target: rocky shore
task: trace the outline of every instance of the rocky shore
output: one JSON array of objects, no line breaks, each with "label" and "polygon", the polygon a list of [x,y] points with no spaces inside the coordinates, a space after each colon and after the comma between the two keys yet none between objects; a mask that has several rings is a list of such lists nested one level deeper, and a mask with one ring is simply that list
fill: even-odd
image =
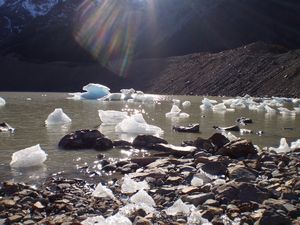
[{"label": "rocky shore", "polygon": [[[110,163],[105,159],[99,160],[103,171],[109,171],[119,175],[102,182],[100,186],[81,179],[67,179],[60,177],[49,177],[40,187],[36,188],[23,184],[14,183],[9,181],[1,183],[0,196],[0,224],[94,224],[90,221],[97,221],[101,224],[212,224],[250,224],[261,225],[300,224],[300,218],[300,171],[299,149],[283,154],[265,150],[257,150],[250,141],[239,139],[232,141],[221,134],[217,133],[206,139],[199,138],[194,141],[186,142],[181,146],[175,146],[168,144],[165,140],[148,135],[139,135],[132,143],[124,142],[113,142],[115,146],[131,148],[147,149],[153,155],[142,158],[132,158],[125,161]],[[119,223],[110,223],[115,215]],[[142,180],[144,187],[138,185]]]}]

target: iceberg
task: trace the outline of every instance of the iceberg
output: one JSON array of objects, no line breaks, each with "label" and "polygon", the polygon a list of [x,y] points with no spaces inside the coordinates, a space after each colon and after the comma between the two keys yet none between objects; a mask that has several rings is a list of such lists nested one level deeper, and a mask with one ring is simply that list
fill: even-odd
[{"label": "iceberg", "polygon": [[10,161],[10,166],[16,168],[21,168],[30,167],[39,166],[43,165],[44,161],[47,159],[47,155],[44,150],[42,150],[39,144],[37,145],[17,151],[18,152],[13,153],[11,163]]},{"label": "iceberg", "polygon": [[96,186],[96,187],[92,194],[92,196],[97,197],[104,198],[109,197],[107,198],[115,199],[115,197],[112,191],[108,188],[104,186],[100,183]]},{"label": "iceberg", "polygon": [[139,190],[143,190],[150,189],[150,188],[148,184],[145,180],[140,182],[137,182],[132,179],[127,175],[125,175],[123,181],[123,183],[121,187],[121,192],[124,193],[134,193]]},{"label": "iceberg", "polygon": [[277,153],[287,153],[291,151],[291,149],[287,143],[286,138],[281,138],[280,141],[280,146],[278,148],[270,147],[269,150],[271,151],[275,151]]},{"label": "iceberg", "polygon": [[132,87],[131,89],[121,89],[120,91],[122,94],[122,100],[126,100],[134,98],[132,96],[133,93],[134,95],[135,91]]},{"label": "iceberg", "polygon": [[107,125],[111,125],[120,123],[123,120],[127,118],[128,118],[128,113],[126,112],[111,110],[98,110],[99,117],[103,124]]},{"label": "iceberg", "polygon": [[125,119],[116,125],[115,130],[116,132],[123,133],[142,134],[149,134],[156,135],[160,135],[164,133],[162,129],[156,126],[147,124],[145,120],[144,119],[142,114],[135,114]]},{"label": "iceberg", "polygon": [[189,215],[191,211],[195,209],[195,206],[193,205],[188,205],[184,203],[183,203],[181,199],[178,199],[178,200],[174,202],[175,203],[164,211],[167,213],[165,214],[174,216],[178,214]]},{"label": "iceberg", "polygon": [[300,139],[296,140],[295,142],[291,142],[291,147],[290,147],[293,152],[295,149],[300,149]]},{"label": "iceberg", "polygon": [[90,83],[82,88],[82,89],[87,92],[81,93],[81,97],[85,99],[98,99],[103,97],[111,93],[109,88],[105,86],[100,84]]},{"label": "iceberg", "polygon": [[96,225],[94,224],[103,225],[132,225],[132,222],[126,217],[118,213],[105,219],[103,216],[102,216],[89,217],[80,223],[83,225]]},{"label": "iceberg", "polygon": [[265,107],[265,111],[269,114],[276,114],[277,111],[271,107],[267,105],[263,106]]},{"label": "iceberg", "polygon": [[172,118],[176,117],[181,118],[188,118],[189,116],[189,114],[182,112],[181,114],[181,110],[177,105],[173,104],[170,112],[169,112],[164,115],[168,118]]},{"label": "iceberg", "polygon": [[132,196],[131,195],[130,201],[135,204],[139,205],[140,204],[145,204],[145,205],[153,207],[157,205],[156,204],[152,197],[145,191],[143,190],[139,190],[137,193]]},{"label": "iceberg", "polygon": [[281,115],[282,114],[284,116],[296,116],[296,111],[290,110],[286,108],[282,107],[278,108],[278,109]]},{"label": "iceberg", "polygon": [[56,108],[53,112],[49,114],[47,119],[45,121],[46,125],[62,124],[71,123],[72,120],[65,114],[61,108]]},{"label": "iceberg", "polygon": [[182,104],[183,107],[186,108],[191,106],[191,102],[189,101],[184,101]]},{"label": "iceberg", "polygon": [[214,111],[226,111],[227,109],[225,104],[224,103],[220,103],[218,104],[213,106],[212,109]]},{"label": "iceberg", "polygon": [[0,98],[0,106],[4,106],[6,103],[6,102],[1,96]]},{"label": "iceberg", "polygon": [[212,110],[213,105],[209,99],[205,98],[202,100],[202,104],[200,106],[201,109],[204,110]]}]

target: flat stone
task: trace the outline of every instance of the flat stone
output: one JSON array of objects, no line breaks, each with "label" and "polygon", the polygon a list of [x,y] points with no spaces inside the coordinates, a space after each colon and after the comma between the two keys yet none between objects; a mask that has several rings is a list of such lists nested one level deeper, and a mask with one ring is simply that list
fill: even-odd
[{"label": "flat stone", "polygon": [[256,155],[257,153],[257,151],[251,142],[243,139],[237,139],[239,140],[232,141],[229,143],[228,143],[218,150],[217,153],[223,155],[228,156],[231,158],[236,158],[247,157],[250,155]]},{"label": "flat stone", "polygon": [[161,143],[166,144],[168,144],[169,143],[165,140],[161,138],[151,135],[138,135],[133,141],[132,146],[133,144],[133,147],[137,148],[152,149],[154,145]]},{"label": "flat stone", "polygon": [[205,172],[211,175],[219,176],[221,175],[225,175],[227,170],[227,166],[220,162],[208,162],[201,166],[201,169]]},{"label": "flat stone", "polygon": [[207,200],[209,199],[213,199],[214,197],[215,196],[211,193],[203,193],[195,195],[191,195],[183,196],[182,199],[185,203],[186,202],[190,203],[196,206],[201,205]]},{"label": "flat stone", "polygon": [[228,177],[233,180],[234,178],[237,181],[251,181],[256,180],[257,176],[257,173],[256,173],[252,170],[249,169],[244,166],[240,165],[236,165],[236,166],[228,168]]},{"label": "flat stone", "polygon": [[189,186],[190,187],[186,187],[181,190],[182,194],[189,194],[197,192],[199,192],[199,187]]},{"label": "flat stone", "polygon": [[16,202],[12,200],[6,199],[4,199],[0,201],[0,205],[2,205],[7,208],[8,208],[12,207],[16,205]]},{"label": "flat stone", "polygon": [[46,207],[42,204],[42,203],[38,201],[39,202],[34,203],[34,205],[33,206],[37,209],[42,209]]},{"label": "flat stone", "polygon": [[11,223],[16,223],[22,220],[23,216],[21,215],[15,214],[17,215],[15,215],[8,217],[8,221]]}]

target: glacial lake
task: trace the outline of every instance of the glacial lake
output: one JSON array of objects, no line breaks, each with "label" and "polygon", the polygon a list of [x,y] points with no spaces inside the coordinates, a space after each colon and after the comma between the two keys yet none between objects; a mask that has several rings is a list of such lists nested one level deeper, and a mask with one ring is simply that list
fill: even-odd
[{"label": "glacial lake", "polygon": [[[202,111],[199,107],[203,98],[202,96],[170,96],[154,95],[155,103],[145,103],[118,101],[76,100],[66,99],[70,96],[66,93],[28,93],[0,92],[0,96],[6,100],[6,105],[0,108],[0,122],[6,122],[16,129],[13,134],[5,133],[0,133],[0,181],[10,180],[33,183],[38,182],[53,174],[58,174],[71,178],[84,176],[78,168],[88,165],[97,169],[97,155],[100,153],[104,154],[106,159],[113,160],[118,160],[137,155],[149,155],[148,151],[130,151],[123,149],[114,149],[103,152],[98,152],[94,150],[67,151],[58,149],[58,142],[67,133],[80,129],[98,129],[113,140],[120,139],[132,141],[135,135],[121,134],[115,134],[113,126],[102,126],[97,110],[118,110],[127,111],[132,114],[138,112],[142,113],[147,123],[158,126],[164,130],[163,138],[172,144],[179,145],[185,140],[194,140],[198,137],[208,138],[217,131],[213,130],[214,125],[222,127],[234,125],[237,118],[242,117],[248,117],[252,119],[253,123],[241,128],[251,129],[254,133],[242,135],[238,132],[231,132],[238,137],[242,136],[262,148],[266,146],[278,147],[281,136],[285,137],[289,143],[300,138],[300,113],[295,116],[278,114],[268,114],[263,111],[252,111],[248,109],[237,109],[233,112],[229,111],[222,112]],[[16,151],[32,146],[40,143],[42,149],[46,151],[48,157],[43,167],[27,169],[14,169],[10,167],[11,156]],[[46,117],[56,108],[61,108],[72,120],[71,126],[45,126]],[[170,112],[174,99],[191,102],[191,106],[187,108],[180,107],[182,111],[188,113],[191,117],[183,119],[170,119],[165,117],[165,113]],[[183,133],[177,133],[172,130],[173,125],[181,125],[185,126],[191,123],[200,123],[200,134]],[[221,102],[227,98],[217,97],[207,97]],[[259,131],[263,131],[262,136],[255,133]],[[284,106],[289,108],[293,106],[288,104]]]}]

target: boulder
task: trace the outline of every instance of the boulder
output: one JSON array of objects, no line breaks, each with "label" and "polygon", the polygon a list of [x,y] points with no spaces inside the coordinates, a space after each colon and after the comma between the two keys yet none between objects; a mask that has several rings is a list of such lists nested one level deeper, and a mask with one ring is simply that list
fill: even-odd
[{"label": "boulder", "polygon": [[119,148],[121,148],[130,149],[132,145],[133,144],[127,141],[121,140],[116,140],[114,141],[113,142],[113,146]]},{"label": "boulder", "polygon": [[92,147],[98,151],[101,151],[111,149],[113,148],[113,143],[110,139],[103,137],[101,138],[97,138],[96,141],[95,145]]},{"label": "boulder", "polygon": [[211,175],[218,176],[225,175],[227,170],[227,166],[221,162],[213,161],[209,161],[211,162],[206,163],[200,167],[205,172]]},{"label": "boulder", "polygon": [[228,168],[228,176],[231,180],[235,179],[237,181],[243,181],[247,182],[248,181],[252,181],[256,180],[258,173],[253,170],[246,167],[242,165],[235,165],[235,166]]},{"label": "boulder", "polygon": [[97,130],[93,130],[83,129],[84,130],[79,130],[66,135],[60,140],[59,145],[58,143],[59,148],[68,150],[73,149],[84,149],[93,148],[95,145],[98,138],[103,138],[104,136],[101,132]]},{"label": "boulder", "polygon": [[222,147],[226,144],[230,142],[230,140],[223,135],[219,133],[216,133],[214,134],[208,139],[213,145],[217,147],[217,149],[221,148]]},{"label": "boulder", "polygon": [[197,207],[198,205],[202,205],[203,203],[209,199],[214,199],[214,197],[213,193],[200,193],[202,194],[198,194],[183,196],[182,199],[183,201],[192,204]]},{"label": "boulder", "polygon": [[277,211],[269,209],[268,209],[264,211],[261,217],[261,218],[256,221],[255,225],[271,225],[269,224],[276,225],[287,225],[292,224],[291,221],[288,216],[285,215],[277,212]]},{"label": "boulder", "polygon": [[185,127],[186,126],[173,126],[173,130],[175,130],[177,132],[195,133],[199,133],[200,131],[200,125],[198,124],[191,124]]},{"label": "boulder", "polygon": [[257,153],[257,151],[253,145],[252,142],[249,141],[244,139],[240,139],[229,142],[217,151],[217,154],[228,156],[231,158],[237,158],[246,157],[250,155],[256,155]]},{"label": "boulder", "polygon": [[241,117],[237,119],[236,122],[244,125],[245,124],[249,124],[253,123],[252,119],[244,117]]},{"label": "boulder", "polygon": [[160,143],[167,144],[169,143],[165,140],[161,138],[151,135],[138,135],[133,141],[132,146],[133,144],[133,147],[137,148],[152,149],[155,145]]},{"label": "boulder", "polygon": [[238,131],[236,132],[240,131],[240,129],[238,125],[232,125],[234,126],[224,127],[213,126],[214,129],[228,131]]},{"label": "boulder", "polygon": [[194,141],[193,146],[194,146],[199,150],[201,150],[214,151],[214,147],[210,140],[204,139],[200,137],[199,137]]}]

